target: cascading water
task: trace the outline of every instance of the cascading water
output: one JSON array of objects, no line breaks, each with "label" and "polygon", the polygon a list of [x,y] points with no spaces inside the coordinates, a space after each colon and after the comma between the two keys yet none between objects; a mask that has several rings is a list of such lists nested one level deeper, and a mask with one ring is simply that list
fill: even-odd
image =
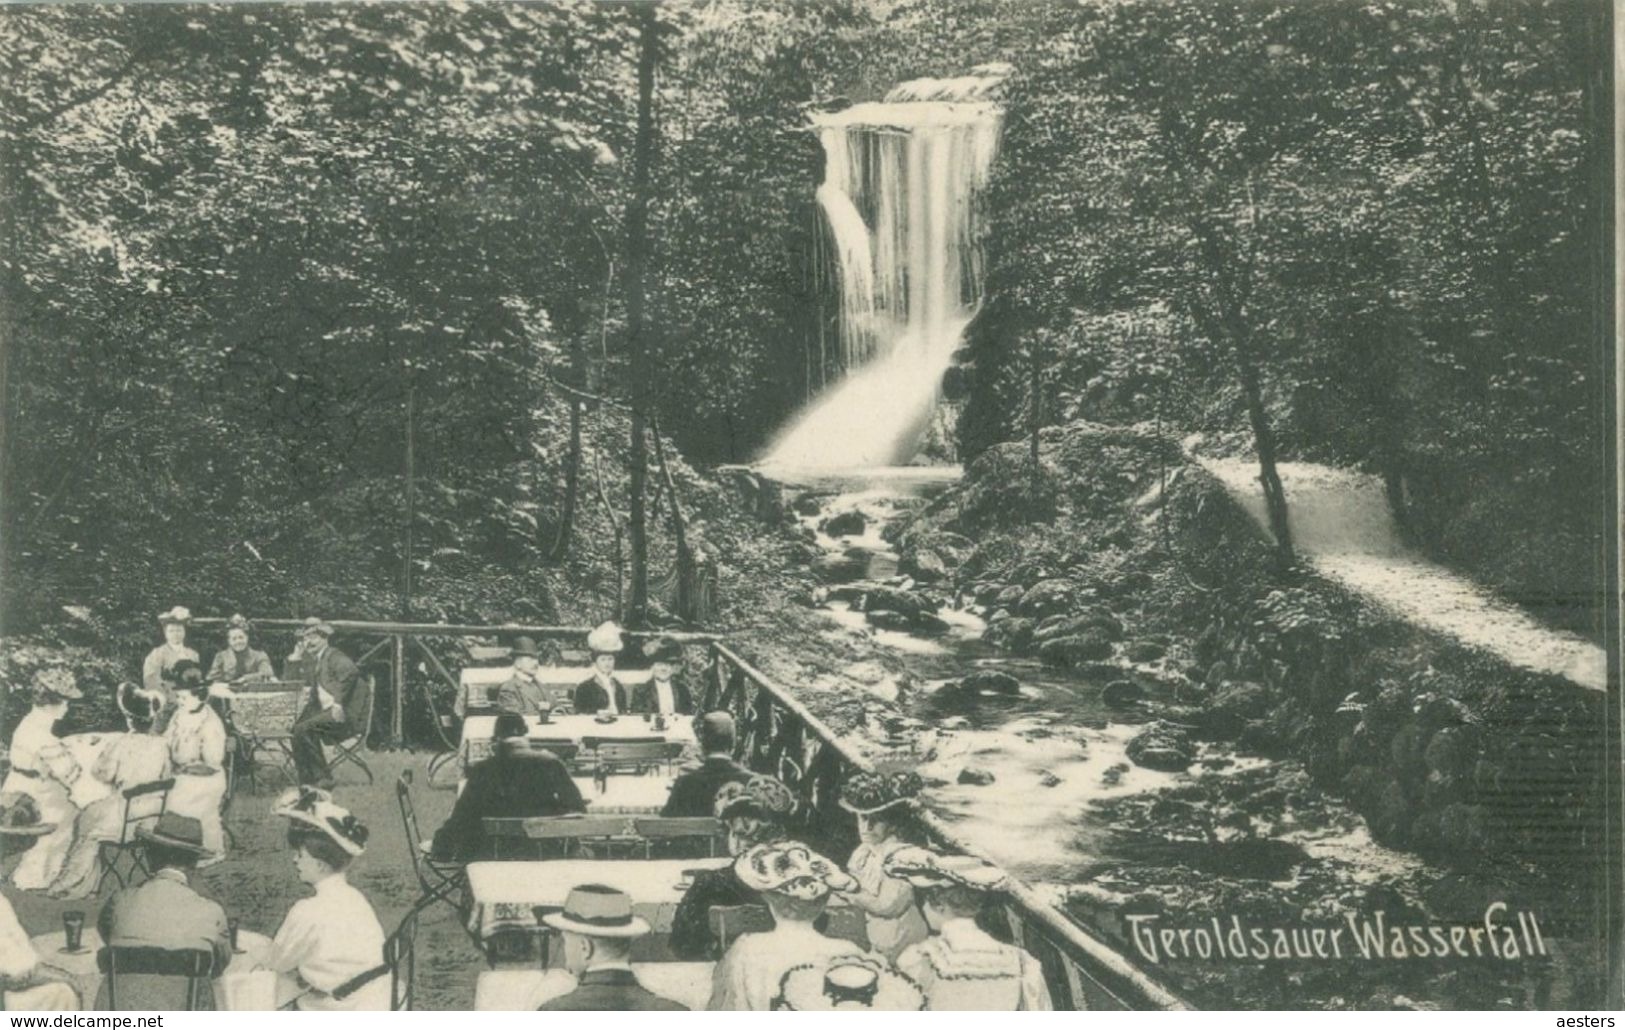
[{"label": "cascading water", "polygon": [[883,102],[862,104],[812,119],[826,156],[825,178],[816,196],[827,223],[839,279],[839,361],[845,375],[820,395],[773,441],[761,465],[800,468],[854,468],[905,464],[918,452],[938,398],[941,381],[983,293],[975,195],[987,184],[997,149],[1002,112],[986,99],[1009,72],[1006,66],[985,66],[962,78],[909,82],[894,89]]}]

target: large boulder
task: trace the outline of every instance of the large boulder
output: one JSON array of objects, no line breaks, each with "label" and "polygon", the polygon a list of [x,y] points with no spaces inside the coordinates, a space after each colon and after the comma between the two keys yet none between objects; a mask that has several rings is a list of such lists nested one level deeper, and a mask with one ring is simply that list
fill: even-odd
[{"label": "large boulder", "polygon": [[1129,680],[1120,679],[1107,684],[1102,692],[1102,702],[1109,707],[1121,709],[1131,707],[1144,698],[1145,692],[1139,685]]},{"label": "large boulder", "polygon": [[960,771],[957,778],[957,783],[972,785],[989,785],[995,782],[995,776],[991,771],[977,767],[967,766]]},{"label": "large boulder", "polygon": [[1263,685],[1251,682],[1228,682],[1220,686],[1208,700],[1207,707],[1212,714],[1222,720],[1244,720],[1264,717],[1271,708],[1269,691]]},{"label": "large boulder", "polygon": [[1021,652],[1031,644],[1034,620],[1022,617],[1009,617],[989,624],[983,632],[982,639],[991,646],[1010,653]]},{"label": "large boulder", "polygon": [[1161,771],[1184,772],[1194,760],[1195,750],[1186,731],[1165,722],[1159,721],[1150,725],[1129,741],[1126,750],[1127,757],[1134,763],[1143,767]]},{"label": "large boulder", "polygon": [[1124,654],[1130,661],[1138,663],[1146,663],[1155,661],[1163,657],[1166,653],[1166,647],[1158,642],[1143,639],[1130,642],[1124,649]]},{"label": "large boulder", "polygon": [[823,554],[810,563],[810,568],[818,578],[827,583],[838,583],[849,582],[861,578],[867,569],[864,561],[845,554]]},{"label": "large boulder", "polygon": [[1008,673],[991,669],[978,669],[969,673],[960,681],[959,688],[965,694],[980,694],[1017,695],[1020,691],[1021,684],[1016,678]]},{"label": "large boulder", "polygon": [[1095,631],[1114,641],[1121,638],[1123,631],[1122,623],[1113,615],[1101,607],[1087,612],[1073,615],[1063,614],[1053,615],[1041,620],[1034,636],[1035,641],[1041,642],[1060,637],[1076,635],[1090,631]]},{"label": "large boulder", "polygon": [[921,549],[904,556],[899,565],[900,570],[922,582],[938,582],[948,577],[950,572],[947,562],[935,551],[927,549]]},{"label": "large boulder", "polygon": [[1075,635],[1056,638],[1044,642],[1039,648],[1039,657],[1045,664],[1060,668],[1073,668],[1082,663],[1109,658],[1113,652],[1112,640],[1095,629]]},{"label": "large boulder", "polygon": [[1023,594],[1016,608],[1023,615],[1040,619],[1047,616],[1066,612],[1071,606],[1074,594],[1074,586],[1070,581],[1061,579],[1045,579],[1036,583]]},{"label": "large boulder", "polygon": [[825,533],[832,537],[849,536],[858,536],[863,534],[867,526],[867,517],[859,510],[850,510],[833,516],[822,523],[821,527]]},{"label": "large boulder", "polygon": [[868,624],[878,629],[902,632],[910,632],[914,627],[913,621],[909,616],[895,611],[881,609],[866,612],[865,617]]},{"label": "large boulder", "polygon": [[865,612],[887,611],[899,613],[910,619],[915,619],[923,615],[931,614],[931,606],[917,595],[909,591],[896,588],[876,585],[866,588],[857,603]]},{"label": "large boulder", "polygon": [[1017,607],[1025,594],[1025,589],[1018,585],[1010,585],[1003,588],[995,598],[995,602],[1001,606],[1011,608]]}]

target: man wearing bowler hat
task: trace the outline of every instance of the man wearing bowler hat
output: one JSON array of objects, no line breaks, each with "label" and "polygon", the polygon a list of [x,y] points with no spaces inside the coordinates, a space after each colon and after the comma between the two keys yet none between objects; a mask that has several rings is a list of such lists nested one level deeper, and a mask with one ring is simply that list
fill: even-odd
[{"label": "man wearing bowler hat", "polygon": [[650,933],[649,923],[633,914],[629,895],[604,885],[588,884],[572,888],[562,911],[543,916],[544,923],[560,932],[564,965],[576,978],[575,989],[541,1001],[539,1011],[568,1010],[626,1011],[631,1010],[686,1010],[686,1006],[648,991],[638,980],[630,965],[633,941]]},{"label": "man wearing bowler hat", "polygon": [[[108,947],[206,951],[213,954],[212,976],[222,974],[231,957],[226,914],[219,904],[196,893],[188,876],[207,851],[203,844],[201,824],[198,819],[166,812],[149,827],[140,827],[135,831],[153,875],[147,882],[119,892],[101,910],[97,929]],[[188,986],[185,978],[152,974],[120,974],[117,999],[121,1011],[184,1009]],[[106,1011],[108,987],[104,980],[98,993],[96,1009]],[[213,1003],[211,991],[202,998],[205,1005]]]},{"label": "man wearing bowler hat", "polygon": [[685,679],[679,672],[683,659],[682,646],[669,637],[661,637],[644,646],[645,655],[651,659],[651,679],[633,687],[629,710],[634,713],[672,714],[691,715],[694,711],[692,693]]},{"label": "man wearing bowler hat", "polygon": [[365,711],[365,687],[361,681],[359,668],[347,655],[330,646],[331,626],[322,619],[311,617],[304,621],[298,645],[288,661],[288,679],[301,679],[306,685],[306,696],[299,718],[292,730],[292,750],[300,784],[330,789],[334,784],[328,771],[322,743],[343,741],[367,732],[368,727],[361,724]]},{"label": "man wearing bowler hat", "polygon": [[516,638],[512,651],[514,661],[513,674],[498,690],[497,705],[500,710],[525,717],[535,717],[551,711],[552,705],[548,690],[538,677],[539,654],[536,642],[527,635]]}]

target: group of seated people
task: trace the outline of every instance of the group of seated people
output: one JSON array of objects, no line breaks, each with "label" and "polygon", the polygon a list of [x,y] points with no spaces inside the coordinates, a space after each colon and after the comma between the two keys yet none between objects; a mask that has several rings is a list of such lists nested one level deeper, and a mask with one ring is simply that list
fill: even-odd
[{"label": "group of seated people", "polygon": [[[666,636],[649,641],[642,650],[650,665],[650,678],[630,689],[614,674],[619,656],[626,647],[621,629],[613,622],[604,623],[589,633],[586,641],[592,663],[592,673],[568,693],[568,707],[575,715],[626,714],[691,715],[695,709],[693,693],[681,668],[683,650],[677,641]],[[549,714],[560,707],[559,691],[540,678],[541,653],[534,638],[519,635],[510,649],[513,662],[512,675],[495,689],[494,704],[499,711],[530,718]]]},{"label": "group of seated people", "polygon": [[[275,1001],[278,1007],[317,1010],[386,1010],[390,1007],[388,967],[382,963],[385,935],[370,902],[347,881],[347,869],[365,850],[368,830],[321,789],[298,786],[277,799],[272,812],[288,821],[286,838],[295,873],[313,894],[292,904],[270,944],[249,958],[241,972],[275,974]],[[100,911],[96,929],[106,948],[204,952],[210,955],[210,988],[201,999],[204,1008],[219,1008],[218,979],[233,961],[233,934],[224,908],[192,887],[193,872],[208,852],[198,819],[166,812],[135,833],[151,878],[115,893]],[[0,895],[0,998],[6,1009],[66,1010],[80,1007],[72,975],[40,959],[5,896]],[[117,1005],[119,1010],[168,1010],[186,1007],[187,978],[150,971],[140,966],[119,978]],[[93,1005],[98,1009],[110,1008],[108,980],[102,979]]]}]

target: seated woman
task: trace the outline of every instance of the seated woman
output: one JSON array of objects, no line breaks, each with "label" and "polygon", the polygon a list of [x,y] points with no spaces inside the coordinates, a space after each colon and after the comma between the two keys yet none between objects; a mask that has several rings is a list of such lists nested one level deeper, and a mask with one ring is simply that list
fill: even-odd
[{"label": "seated woman", "polygon": [[[124,790],[165,778],[169,765],[169,743],[165,737],[151,735],[151,728],[163,703],[163,696],[128,682],[120,686],[115,697],[129,731],[112,739],[104,748],[91,769],[91,775],[114,788],[111,793],[85,806],[78,815],[73,843],[61,871],[49,891],[54,897],[76,899],[88,896],[96,886],[98,855],[102,841],[118,840],[123,835],[126,813]],[[133,820],[155,816],[163,805],[162,797],[156,794],[130,799],[128,815]]]},{"label": "seated woman", "polygon": [[41,823],[54,827],[25,854],[12,873],[12,884],[19,889],[42,891],[50,887],[60,873],[73,840],[78,810],[69,793],[83,771],[53,730],[56,723],[66,715],[70,701],[83,698],[70,671],[56,666],[35,673],[33,684],[33,709],[18,722],[10,744],[11,769],[0,787],[0,795],[23,794],[31,798]]},{"label": "seated woman", "polygon": [[[0,893],[0,1011],[70,1011],[78,1008],[80,1001],[73,986],[71,973],[43,961],[17,916],[10,900]],[[26,819],[0,818],[0,852],[26,850],[36,839],[32,803],[26,799],[9,797],[0,806],[0,812],[26,814]]]},{"label": "seated woman", "polygon": [[[728,846],[730,854],[738,857],[759,844],[783,841],[787,836],[787,823],[795,808],[795,798],[783,784],[769,776],[757,775],[744,782],[727,783],[717,792],[713,811],[728,827]],[[710,910],[714,907],[727,907],[762,903],[758,894],[743,883],[731,865],[719,870],[708,870],[697,874],[674,913],[669,945],[675,955],[688,962],[717,958],[718,942],[710,927]]]},{"label": "seated woman", "polygon": [[169,796],[168,810],[197,819],[203,826],[203,843],[212,856],[199,865],[207,866],[224,858],[224,838],[221,808],[227,787],[225,768],[227,734],[222,720],[207,703],[208,686],[196,661],[183,660],[175,666],[177,681],[175,696],[177,707],[166,733],[170,764],[177,781]]},{"label": "seated woman", "polygon": [[[363,854],[369,831],[346,810],[332,802],[326,791],[302,786],[286,792],[275,805],[272,812],[289,820],[288,841],[299,880],[313,888],[313,895],[292,905],[262,964],[279,974],[278,999],[281,1006],[307,1010],[387,1011],[390,1007],[390,979],[382,961],[385,934],[367,897],[347,882],[346,872],[353,860]],[[345,998],[333,998],[334,991],[349,985]]]},{"label": "seated woman", "polygon": [[187,660],[198,664],[201,660],[197,652],[185,644],[187,627],[191,619],[191,612],[183,606],[176,606],[157,616],[166,640],[147,654],[143,664],[143,686],[148,690],[162,693],[165,699],[155,726],[155,732],[164,733],[176,706],[173,696],[173,685],[176,677],[175,668],[180,661]]},{"label": "seated woman", "polygon": [[899,818],[911,809],[923,785],[916,773],[903,771],[881,774],[860,771],[847,778],[839,805],[857,816],[860,842],[847,862],[847,870],[857,881],[860,887],[848,900],[865,913],[866,931],[871,948],[892,963],[904,949],[925,939],[929,931],[916,905],[913,888],[907,881],[887,874],[882,865],[889,854],[909,845],[899,835]]},{"label": "seated woman", "polygon": [[963,855],[944,855],[925,848],[913,847],[894,850],[884,863],[888,875],[906,879],[920,896],[923,913],[933,936],[903,951],[897,961],[897,969],[920,985],[932,1010],[1047,1011],[1053,1008],[1039,962],[1024,949],[997,941],[976,925],[976,917],[990,896],[1008,887],[1008,874],[982,859]]},{"label": "seated woman", "polygon": [[208,681],[235,684],[274,680],[275,674],[267,652],[252,649],[249,645],[249,624],[247,618],[235,613],[228,621],[226,638],[227,648],[216,653],[208,673]]}]

